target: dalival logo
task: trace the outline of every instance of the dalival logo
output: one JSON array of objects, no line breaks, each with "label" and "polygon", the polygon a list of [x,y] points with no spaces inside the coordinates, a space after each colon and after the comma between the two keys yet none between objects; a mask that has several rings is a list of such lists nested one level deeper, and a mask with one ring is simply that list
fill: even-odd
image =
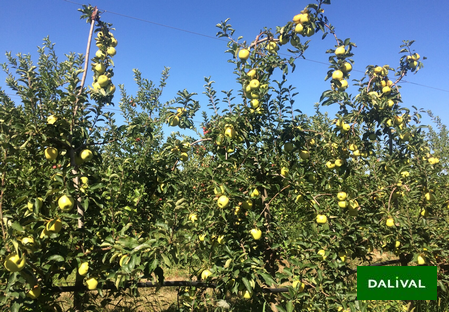
[{"label": "dalival logo", "polygon": [[406,288],[410,289],[411,288],[426,288],[426,286],[422,284],[422,280],[413,280],[405,279],[407,280],[400,279],[396,276],[396,280],[383,280],[383,279],[378,281],[373,279],[369,279],[368,282],[368,288],[397,288],[395,289],[401,288],[405,289]]}]

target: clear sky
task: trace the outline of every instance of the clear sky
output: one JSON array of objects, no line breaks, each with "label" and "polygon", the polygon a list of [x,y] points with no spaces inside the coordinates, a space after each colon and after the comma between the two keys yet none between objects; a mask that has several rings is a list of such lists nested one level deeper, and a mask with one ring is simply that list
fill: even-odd
[{"label": "clear sky", "polygon": [[[202,109],[207,110],[207,99],[203,94],[204,76],[212,76],[217,91],[239,88],[232,73],[235,66],[227,62],[230,55],[224,53],[227,42],[214,38],[218,29],[214,25],[227,18],[231,18],[229,23],[236,29],[235,38],[241,35],[248,41],[252,41],[264,26],[275,29],[277,25],[284,25],[303,9],[305,5],[315,1],[289,0],[275,2],[266,0],[247,2],[234,0],[222,1],[199,0],[187,1],[172,0],[160,1],[131,0],[127,1],[99,0],[93,4],[103,11],[102,20],[113,24],[116,29],[114,34],[118,41],[113,83],[124,84],[130,95],[136,92],[132,70],[137,67],[145,77],[157,83],[164,66],[171,67],[170,77],[162,99],[167,100],[176,96],[176,91],[185,89],[197,93]],[[407,76],[401,90],[405,106],[429,109],[449,125],[449,0],[375,0],[331,0],[332,4],[324,7],[325,13],[341,39],[349,38],[359,46],[354,51],[354,70],[350,78],[361,78],[367,65],[389,65],[395,68],[399,63],[399,47],[403,40],[417,40],[412,47],[422,56],[426,56],[424,67],[418,74]],[[79,5],[62,0],[5,0],[0,3],[0,52],[10,51],[14,54],[20,53],[31,53],[36,61],[38,46],[42,45],[42,38],[49,35],[61,60],[67,52],[85,53],[89,25],[80,19]],[[308,60],[297,60],[297,69],[289,78],[290,83],[297,87],[299,94],[295,107],[307,114],[314,114],[313,105],[319,100],[321,93],[329,88],[330,83],[324,81],[328,66],[328,56],[325,51],[336,46],[332,35],[321,41],[321,35],[314,35],[305,56]],[[0,86],[5,89],[5,75],[0,71]],[[114,111],[118,114],[119,91],[115,99],[116,107]],[[201,113],[194,118],[197,128],[201,119]],[[87,83],[93,83],[90,68]],[[322,108],[334,114],[337,108]],[[430,119],[423,113],[424,123],[430,123]],[[356,93],[356,87],[348,88],[349,93]],[[6,62],[6,57],[1,55],[0,63]],[[90,52],[95,53],[96,48],[94,44]],[[173,28],[183,29],[191,32],[181,31]],[[8,94],[14,93],[7,89]]]}]

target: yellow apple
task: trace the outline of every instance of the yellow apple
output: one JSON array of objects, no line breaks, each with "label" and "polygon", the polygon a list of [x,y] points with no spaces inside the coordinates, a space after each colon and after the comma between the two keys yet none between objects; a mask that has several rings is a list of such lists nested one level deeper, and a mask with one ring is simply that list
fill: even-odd
[{"label": "yellow apple", "polygon": [[345,48],[345,46],[340,46],[336,48],[335,53],[337,56],[341,56],[345,54],[346,53]]},{"label": "yellow apple", "polygon": [[206,236],[206,234],[201,234],[200,236],[199,234],[199,239],[200,241],[204,241]]},{"label": "yellow apple", "polygon": [[318,253],[320,255],[321,255],[323,260],[324,260],[328,257],[325,255],[327,253],[323,250],[319,250]]},{"label": "yellow apple", "polygon": [[251,107],[254,109],[256,109],[260,107],[260,103],[258,99],[252,99],[251,102]]},{"label": "yellow apple", "polygon": [[174,116],[174,117],[170,119],[169,124],[171,126],[177,126],[179,123],[179,118],[178,116]]},{"label": "yellow apple", "polygon": [[238,53],[239,58],[243,61],[246,61],[249,57],[250,53],[248,49],[241,49]]},{"label": "yellow apple", "polygon": [[256,189],[254,189],[251,194],[250,193],[251,198],[257,198],[260,194],[258,190]]},{"label": "yellow apple", "polygon": [[418,265],[424,265],[426,263],[425,259],[423,255],[419,255],[417,258],[417,261]]},{"label": "yellow apple", "polygon": [[201,275],[201,279],[203,280],[207,280],[212,274],[213,273],[209,270],[207,269],[203,271],[202,271]]},{"label": "yellow apple", "polygon": [[235,131],[233,127],[234,126],[228,125],[225,128],[225,136],[231,139],[233,139],[235,136]]},{"label": "yellow apple", "polygon": [[385,94],[390,94],[391,92],[391,88],[388,86],[386,86],[382,88],[382,93]]},{"label": "yellow apple", "polygon": [[243,298],[248,300],[251,299],[252,295],[252,292],[250,292],[247,290],[245,290],[243,294]]},{"label": "yellow apple", "polygon": [[57,149],[53,147],[48,147],[50,148],[46,148],[44,154],[46,159],[52,161],[56,159],[58,155],[58,151]]},{"label": "yellow apple", "polygon": [[330,169],[331,169],[335,168],[335,164],[333,162],[329,161],[326,162],[326,167]]},{"label": "yellow apple", "polygon": [[252,236],[255,239],[253,240],[258,240],[260,239],[262,235],[262,231],[259,229],[254,229],[256,228],[252,229],[251,230],[250,232]]},{"label": "yellow apple", "polygon": [[281,170],[281,175],[285,177],[286,176],[288,175],[289,171],[289,169],[285,167],[282,167]]},{"label": "yellow apple", "polygon": [[386,224],[389,228],[390,227],[394,226],[394,219],[391,217],[390,217],[386,220]]},{"label": "yellow apple", "polygon": [[224,242],[224,235],[221,235],[217,237],[217,240],[218,244],[224,244],[225,240]]},{"label": "yellow apple", "polygon": [[346,208],[348,205],[347,201],[339,201],[338,204],[339,207],[342,208]]},{"label": "yellow apple", "polygon": [[[348,86],[348,84],[347,80],[343,79],[340,80],[340,85],[339,90],[341,91],[345,90]],[[342,128],[346,131],[349,131],[350,127],[350,125],[346,125]]]},{"label": "yellow apple", "polygon": [[253,206],[252,200],[247,200],[242,203],[242,208],[247,209],[247,210],[252,208]]},{"label": "yellow apple", "polygon": [[295,290],[296,288],[298,292],[300,292],[304,291],[305,287],[305,284],[298,280],[294,280],[296,281],[293,281],[292,286]]},{"label": "yellow apple", "polygon": [[192,212],[189,216],[189,220],[194,223],[194,222],[198,220],[197,214],[193,213]]},{"label": "yellow apple", "polygon": [[218,198],[217,204],[219,208],[226,208],[228,206],[229,202],[229,198],[227,196],[223,195]]},{"label": "yellow apple", "polygon": [[105,75],[100,75],[97,80],[97,82],[100,86],[102,88],[106,87],[109,83],[110,82],[109,78]]},{"label": "yellow apple", "polygon": [[22,245],[27,246],[33,246],[35,242],[34,238],[32,237],[23,237],[21,241]]},{"label": "yellow apple", "polygon": [[334,162],[337,167],[341,167],[344,163],[344,160],[340,159],[336,159],[335,162]]},{"label": "yellow apple", "polygon": [[278,47],[276,43],[277,42],[272,41],[270,42],[269,42],[267,46],[267,50],[271,53],[275,53],[278,49]]},{"label": "yellow apple", "polygon": [[395,243],[395,247],[398,248],[400,245],[401,244],[400,241],[396,241]]},{"label": "yellow apple", "polygon": [[302,34],[304,30],[304,26],[301,24],[297,24],[295,27],[295,32],[299,34]]},{"label": "yellow apple", "polygon": [[40,285],[36,285],[27,293],[27,297],[32,298],[30,299],[35,299],[39,297],[41,293],[41,289]]},{"label": "yellow apple", "polygon": [[98,282],[96,278],[90,277],[92,278],[88,278],[86,281],[87,288],[90,290],[95,290],[97,288]]},{"label": "yellow apple", "polygon": [[80,157],[82,161],[90,161],[92,158],[93,157],[93,153],[88,149],[84,149],[80,154]]},{"label": "yellow apple", "polygon": [[126,255],[122,255],[119,261],[119,264],[121,268],[124,264],[125,264],[130,260],[129,255],[125,254]]},{"label": "yellow apple", "polygon": [[111,45],[112,47],[116,47],[118,43],[116,39],[115,38],[111,38]]},{"label": "yellow apple", "polygon": [[10,253],[6,258],[4,262],[4,266],[6,270],[12,272],[16,272],[20,271],[24,268],[26,263],[26,259],[25,254],[22,254],[22,257],[20,257],[15,253]]},{"label": "yellow apple", "polygon": [[180,155],[180,159],[183,161],[187,161],[188,159],[188,154],[184,152],[183,151]]},{"label": "yellow apple", "polygon": [[318,214],[316,218],[316,222],[320,224],[323,224],[327,222],[327,217],[324,215]]},{"label": "yellow apple", "polygon": [[343,72],[341,70],[337,70],[335,71],[334,71],[332,75],[332,79],[338,80],[342,80],[343,78]]},{"label": "yellow apple", "polygon": [[98,63],[96,64],[95,64],[94,68],[96,72],[100,73],[98,74],[103,74],[105,72],[106,66],[105,67],[104,63]]},{"label": "yellow apple", "polygon": [[57,117],[53,115],[49,115],[51,116],[47,117],[47,123],[49,124],[53,124],[57,121]]},{"label": "yellow apple", "polygon": [[113,47],[108,47],[107,50],[107,54],[111,56],[115,56],[116,54],[116,49]]},{"label": "yellow apple", "polygon": [[337,199],[340,201],[344,201],[347,197],[347,193],[345,192],[339,192],[337,195]]},{"label": "yellow apple", "polygon": [[111,94],[115,93],[116,89],[115,85],[111,83],[111,84],[108,85],[106,91],[110,94]]},{"label": "yellow apple", "polygon": [[46,230],[46,231],[54,233],[59,233],[62,228],[62,223],[60,219],[56,219],[58,220],[51,220],[47,223],[45,228]]},{"label": "yellow apple", "polygon": [[251,80],[249,85],[252,90],[257,89],[259,88],[260,84],[259,80],[255,79],[253,79]]},{"label": "yellow apple", "polygon": [[429,192],[425,194],[425,199],[428,201],[433,201],[435,200],[435,196],[431,193],[429,193]]},{"label": "yellow apple", "polygon": [[89,267],[89,263],[87,262],[83,262],[78,269],[78,272],[80,276],[85,276],[87,274]]},{"label": "yellow apple", "polygon": [[105,53],[104,55],[103,51],[99,50],[97,50],[95,54],[96,57],[102,59],[106,58],[105,57]]},{"label": "yellow apple", "polygon": [[352,64],[348,62],[344,62],[346,63],[343,63],[341,70],[342,72],[347,73],[351,71],[352,69]]},{"label": "yellow apple", "polygon": [[72,197],[70,196],[64,195],[60,197],[58,201],[58,205],[61,210],[65,212],[71,211],[74,205],[74,201]]},{"label": "yellow apple", "polygon": [[379,66],[378,66],[374,68],[374,72],[377,74],[381,74],[383,70],[383,68]]}]

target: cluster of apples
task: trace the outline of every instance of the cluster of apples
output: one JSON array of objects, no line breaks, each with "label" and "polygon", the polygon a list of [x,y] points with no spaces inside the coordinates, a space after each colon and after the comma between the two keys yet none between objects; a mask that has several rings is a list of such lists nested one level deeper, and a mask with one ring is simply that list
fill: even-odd
[{"label": "cluster of apples", "polygon": [[95,64],[92,64],[92,68],[94,72],[94,82],[92,86],[94,90],[103,90],[107,95],[111,95],[115,92],[116,88],[114,84],[112,84],[110,77],[110,73],[106,71],[109,64],[108,56],[113,57],[116,53],[116,49],[117,41],[111,32],[104,33],[100,31],[95,39],[96,41],[96,46],[100,49],[96,52],[94,60]]},{"label": "cluster of apples", "polygon": [[347,55],[346,47],[343,45],[337,47],[334,52],[338,60],[337,64],[338,68],[332,74],[332,78],[333,88],[337,87],[339,91],[344,91],[348,86],[347,80],[349,77],[349,72],[352,71],[352,63],[346,61],[346,53]]},{"label": "cluster of apples", "polygon": [[294,29],[295,33],[299,34],[303,36],[311,37],[315,33],[315,29],[313,24],[312,23],[312,17],[309,13],[309,12],[308,8],[306,8],[300,12],[300,14],[295,15],[293,18],[293,22],[296,24]]}]

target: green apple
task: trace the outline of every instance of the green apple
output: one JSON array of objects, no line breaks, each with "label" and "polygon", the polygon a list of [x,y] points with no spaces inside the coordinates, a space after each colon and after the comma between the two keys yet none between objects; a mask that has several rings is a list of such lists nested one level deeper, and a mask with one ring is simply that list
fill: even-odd
[{"label": "green apple", "polygon": [[50,148],[46,148],[44,154],[46,159],[52,161],[56,159],[58,155],[58,151],[57,149],[53,147],[48,147]]},{"label": "green apple", "polygon": [[96,72],[100,73],[98,74],[103,74],[105,72],[106,66],[105,67],[104,63],[97,63],[94,68]]},{"label": "green apple", "polygon": [[254,239],[254,240],[258,240],[260,239],[262,235],[262,231],[259,229],[253,228],[255,229],[251,229],[250,233]]},{"label": "green apple", "polygon": [[226,208],[228,206],[229,202],[229,198],[227,196],[223,195],[219,197],[217,201],[217,204],[219,208]]},{"label": "green apple", "polygon": [[59,198],[58,203],[59,208],[63,211],[66,212],[71,211],[74,206],[75,203],[72,197],[70,196],[64,195]]},{"label": "green apple", "polygon": [[108,47],[107,50],[107,54],[111,56],[115,56],[116,54],[116,49],[113,47]]},{"label": "green apple", "polygon": [[294,148],[294,144],[292,142],[288,142],[284,144],[284,150],[287,152],[291,152]]},{"label": "green apple", "polygon": [[97,82],[100,86],[102,88],[106,87],[109,83],[110,82],[109,78],[105,75],[100,75],[97,80]]},{"label": "green apple", "polygon": [[308,151],[304,150],[302,150],[299,155],[302,160],[305,160],[310,158],[310,153]]}]

